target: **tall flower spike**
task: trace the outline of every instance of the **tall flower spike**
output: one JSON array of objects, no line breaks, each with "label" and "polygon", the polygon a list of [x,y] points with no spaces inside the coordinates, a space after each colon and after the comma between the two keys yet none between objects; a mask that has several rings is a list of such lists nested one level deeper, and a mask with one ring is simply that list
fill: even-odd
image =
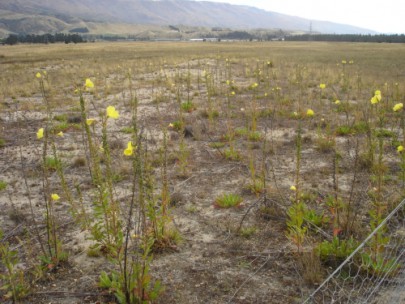
[{"label": "tall flower spike", "polygon": [[108,106],[106,110],[107,116],[108,117],[115,119],[116,119],[120,116],[119,115],[118,111],[116,111],[115,107],[111,106]]}]

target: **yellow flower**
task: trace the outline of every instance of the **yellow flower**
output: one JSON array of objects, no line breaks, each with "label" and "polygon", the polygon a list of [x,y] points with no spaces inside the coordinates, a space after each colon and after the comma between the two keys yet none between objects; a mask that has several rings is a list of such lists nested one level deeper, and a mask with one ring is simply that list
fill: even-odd
[{"label": "yellow flower", "polygon": [[230,85],[230,80],[226,80],[226,84],[229,85]]},{"label": "yellow flower", "polygon": [[293,184],[290,188],[291,191],[296,191],[297,190],[295,186]]},{"label": "yellow flower", "polygon": [[336,100],[335,103],[336,105],[340,104],[340,100]]},{"label": "yellow flower", "polygon": [[174,124],[173,123],[169,123],[168,127],[170,128],[174,128]]},{"label": "yellow flower", "polygon": [[306,115],[310,117],[314,116],[315,113],[314,112],[312,109],[308,109],[306,113]]},{"label": "yellow flower", "polygon": [[44,134],[44,128],[40,128],[40,130],[39,128],[36,134],[37,138],[38,139],[39,139],[43,138]]},{"label": "yellow flower", "polygon": [[404,148],[401,144],[400,146],[397,147],[397,152],[399,153],[403,152]]},{"label": "yellow flower", "polygon": [[120,116],[119,115],[118,111],[116,111],[115,107],[111,106],[108,106],[106,110],[107,116],[108,117],[110,117],[116,119]]},{"label": "yellow flower", "polygon": [[94,84],[91,80],[87,78],[85,82],[85,87],[88,88],[94,88]]},{"label": "yellow flower", "polygon": [[258,83],[253,83],[251,86],[252,89],[256,88],[257,86],[258,88]]},{"label": "yellow flower", "polygon": [[45,71],[47,70],[43,71],[43,73],[46,77],[47,74],[47,71]]},{"label": "yellow flower", "polygon": [[52,196],[51,197],[53,201],[57,201],[61,198],[60,197],[58,194],[54,193],[50,195]]},{"label": "yellow flower", "polygon": [[64,136],[64,134],[61,130],[58,134],[57,132],[57,136],[62,137]]},{"label": "yellow flower", "polygon": [[377,97],[375,96],[373,96],[370,101],[372,105],[373,104],[377,104],[379,101]]},{"label": "yellow flower", "polygon": [[348,62],[346,60],[342,60],[342,64],[346,64]]},{"label": "yellow flower", "polygon": [[396,112],[402,109],[403,107],[403,103],[398,103],[393,107],[393,111]]},{"label": "yellow flower", "polygon": [[234,96],[236,94],[233,90],[231,93],[231,96]]},{"label": "yellow flower", "polygon": [[349,64],[353,64],[354,62],[355,61],[351,60],[350,59]]},{"label": "yellow flower", "polygon": [[95,119],[93,118],[88,118],[87,120],[86,118],[86,123],[88,126],[92,125],[95,121]]},{"label": "yellow flower", "polygon": [[129,156],[131,156],[133,153],[133,147],[131,141],[129,141],[127,145],[127,147],[124,151],[124,155]]},{"label": "yellow flower", "polygon": [[293,112],[293,116],[296,117],[298,117],[298,112]]},{"label": "yellow flower", "polygon": [[36,78],[41,78],[42,76],[40,72],[37,72],[36,74]]},{"label": "yellow flower", "polygon": [[322,89],[325,89],[326,87],[327,86],[323,83],[322,83],[318,86]]},{"label": "yellow flower", "polygon": [[381,91],[380,90],[376,90],[375,92],[375,96],[378,101],[380,101],[382,97],[381,95]]}]

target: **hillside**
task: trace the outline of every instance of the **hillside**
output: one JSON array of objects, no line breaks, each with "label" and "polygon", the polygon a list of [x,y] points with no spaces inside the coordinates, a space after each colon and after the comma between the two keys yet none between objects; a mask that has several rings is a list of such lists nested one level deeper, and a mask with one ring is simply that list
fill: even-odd
[{"label": "hillside", "polygon": [[[235,29],[252,29],[256,28],[275,29],[280,29],[292,31],[308,31],[310,20],[267,11],[248,6],[234,5],[204,1],[167,0],[163,1],[125,0],[56,0],[52,1],[42,0],[2,0],[0,4],[0,33],[34,33],[67,31],[73,28],[86,26],[89,21],[93,23],[152,25],[164,26],[171,25],[180,25],[206,27],[225,27]],[[312,21],[313,31],[324,33],[374,33],[369,30],[351,26],[323,21]]]}]

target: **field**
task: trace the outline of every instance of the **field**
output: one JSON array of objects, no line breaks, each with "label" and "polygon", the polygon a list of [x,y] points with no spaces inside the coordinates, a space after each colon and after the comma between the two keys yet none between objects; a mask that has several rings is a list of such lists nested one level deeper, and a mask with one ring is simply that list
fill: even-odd
[{"label": "field", "polygon": [[[2,302],[39,303],[133,303],[299,303],[360,243],[405,196],[405,115],[402,105],[405,99],[405,44],[300,43],[284,42],[126,43],[90,43],[78,45],[21,45],[0,47],[0,233],[0,298]],[[376,259],[389,241],[381,235],[372,242],[366,254]],[[373,273],[383,274],[385,269],[373,264]]]}]

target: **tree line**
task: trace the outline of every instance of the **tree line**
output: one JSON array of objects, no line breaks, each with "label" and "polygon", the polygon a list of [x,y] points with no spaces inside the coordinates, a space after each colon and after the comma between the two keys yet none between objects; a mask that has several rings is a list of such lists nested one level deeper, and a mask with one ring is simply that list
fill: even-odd
[{"label": "tree line", "polygon": [[13,45],[20,43],[40,43],[45,44],[50,43],[63,42],[67,44],[70,43],[81,43],[86,42],[80,35],[76,34],[71,34],[58,33],[54,34],[41,34],[43,35],[28,34],[27,35],[19,34],[21,35],[11,34],[6,38],[3,41],[4,44]]},{"label": "tree line", "polygon": [[329,41],[334,42],[332,41],[345,42],[366,42],[389,43],[405,43],[405,35],[403,34],[400,35],[396,34],[389,35],[385,34],[373,35],[351,34],[305,34],[301,35],[297,35],[287,36],[285,38],[286,41]]}]

